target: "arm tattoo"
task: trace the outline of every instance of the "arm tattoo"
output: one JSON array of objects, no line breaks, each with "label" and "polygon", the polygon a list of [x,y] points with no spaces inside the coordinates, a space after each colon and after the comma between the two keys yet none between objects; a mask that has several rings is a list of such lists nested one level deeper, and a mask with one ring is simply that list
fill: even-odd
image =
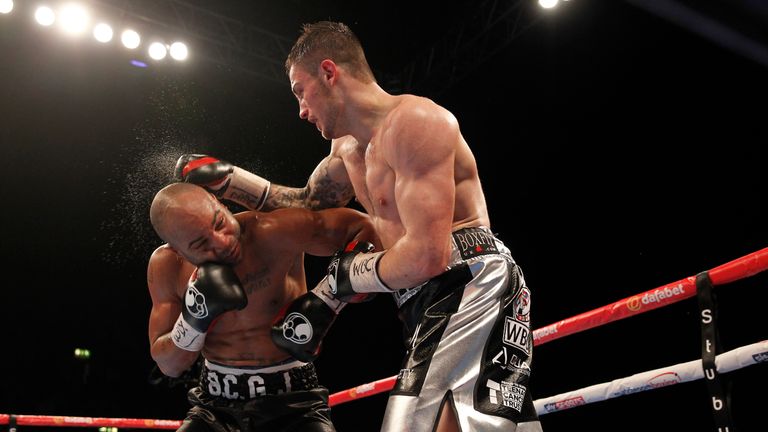
[{"label": "arm tattoo", "polygon": [[310,208],[316,210],[334,207],[344,207],[354,196],[354,191],[351,184],[341,184],[333,181],[327,177],[322,177],[315,185],[315,187],[309,190],[308,199]]},{"label": "arm tattoo", "polygon": [[265,210],[272,210],[280,208],[299,207],[306,207],[308,189],[304,188],[300,189],[281,186],[273,184],[271,193],[268,196],[262,209]]},{"label": "arm tattoo", "polygon": [[294,188],[273,184],[269,195],[263,207],[265,211],[280,208],[297,207],[318,210],[329,208],[342,207],[348,204],[355,195],[351,182],[341,183],[334,181],[328,173],[328,164],[321,166],[315,174],[309,180],[307,185],[303,188]]}]

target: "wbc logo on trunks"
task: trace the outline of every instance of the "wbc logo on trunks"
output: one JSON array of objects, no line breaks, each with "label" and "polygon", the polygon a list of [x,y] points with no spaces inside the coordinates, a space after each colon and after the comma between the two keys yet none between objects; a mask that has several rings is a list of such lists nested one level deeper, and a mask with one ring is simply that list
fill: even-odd
[{"label": "wbc logo on trunks", "polygon": [[282,326],[283,337],[297,344],[305,344],[311,340],[313,335],[313,327],[307,318],[303,315],[297,312],[292,312],[285,319]]},{"label": "wbc logo on trunks", "polygon": [[204,295],[195,288],[195,286],[190,284],[188,287],[185,298],[185,304],[189,313],[195,318],[200,319],[208,316],[208,311]]}]

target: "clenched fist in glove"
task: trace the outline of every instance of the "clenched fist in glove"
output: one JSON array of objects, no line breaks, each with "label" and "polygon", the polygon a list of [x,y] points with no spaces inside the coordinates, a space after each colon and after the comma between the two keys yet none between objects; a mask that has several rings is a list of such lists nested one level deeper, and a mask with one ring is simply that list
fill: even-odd
[{"label": "clenched fist in glove", "polygon": [[177,160],[174,170],[174,178],[179,181],[195,184],[203,187],[220,199],[226,199],[237,203],[251,210],[260,210],[268,198],[271,183],[266,179],[235,166],[228,162],[203,154],[184,154]]},{"label": "clenched fist in glove", "polygon": [[185,295],[181,313],[171,333],[171,339],[179,348],[189,351],[200,351],[203,347],[206,334],[212,324],[219,316],[228,311],[235,310],[241,310],[247,306],[248,301],[239,279],[232,268],[226,265],[214,263],[204,263],[197,268],[190,278]]},{"label": "clenched fist in glove", "polygon": [[372,252],[374,247],[370,242],[353,241],[343,250],[336,252],[329,265],[327,277],[330,292],[335,299],[349,303],[357,303],[370,300],[376,292],[393,292],[379,279],[377,265],[384,252]]},{"label": "clenched fist in glove", "polygon": [[174,172],[174,178],[179,181],[186,182],[202,186],[207,190],[220,198],[223,193],[227,190],[231,181],[234,166],[228,162],[209,156],[201,154],[184,154],[177,160]]},{"label": "clenched fist in glove", "polygon": [[323,278],[315,289],[295,299],[280,312],[273,323],[271,333],[272,339],[275,344],[292,355],[296,359],[308,362],[314,360],[320,352],[323,339],[335,320],[338,313],[346,304],[332,298],[328,290],[327,278]]}]

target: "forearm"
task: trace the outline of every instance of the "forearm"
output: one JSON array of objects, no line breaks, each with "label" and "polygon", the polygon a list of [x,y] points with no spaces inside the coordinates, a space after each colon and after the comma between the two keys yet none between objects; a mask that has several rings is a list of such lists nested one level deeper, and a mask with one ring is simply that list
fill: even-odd
[{"label": "forearm", "polygon": [[199,355],[199,352],[188,351],[177,347],[173,342],[170,333],[159,337],[151,346],[151,356],[165,376],[178,377],[195,363]]},{"label": "forearm", "polygon": [[443,245],[435,244],[425,247],[424,240],[418,241],[409,240],[406,236],[395,244],[382,255],[377,264],[377,271],[381,282],[389,288],[395,290],[417,286],[444,272],[449,264],[450,252],[449,244]]},{"label": "forearm", "polygon": [[384,251],[374,251],[372,244],[363,242],[350,244],[342,251],[337,252],[328,267],[328,279],[329,291],[334,299],[349,302],[356,302],[361,295],[383,292],[388,293],[399,289],[416,287],[423,284],[432,278],[446,271],[450,255],[449,243],[437,245],[426,245],[421,241],[418,248],[410,248],[399,241],[394,247]]},{"label": "forearm", "polygon": [[306,208],[312,210],[318,210],[346,206],[354,196],[354,191],[345,175],[332,174],[333,167],[344,166],[340,159],[328,157],[322,161],[310,176],[306,185],[301,188],[292,187],[276,184],[258,175],[234,166],[230,182],[227,189],[223,192],[222,197],[233,201],[253,210],[269,211],[281,208]]},{"label": "forearm", "polygon": [[339,157],[329,156],[322,160],[310,176],[305,188],[296,188],[273,184],[268,179],[211,156],[199,154],[185,154],[179,158],[174,169],[174,175],[178,180],[200,185],[221,199],[232,201],[251,210],[269,210],[292,207],[316,210],[328,208],[346,206],[354,196],[354,191],[347,175],[343,160]]},{"label": "forearm", "polygon": [[296,188],[274,184],[273,183],[262,209],[266,211],[282,208],[294,207],[305,208],[312,210],[320,210],[330,208],[337,208],[346,206],[354,196],[354,192],[351,186],[331,182],[329,180],[312,177],[304,188]]},{"label": "forearm", "polygon": [[298,208],[317,209],[309,199],[309,191],[308,187],[300,188],[295,188],[273,183],[262,208],[263,211],[269,211],[281,208]]}]

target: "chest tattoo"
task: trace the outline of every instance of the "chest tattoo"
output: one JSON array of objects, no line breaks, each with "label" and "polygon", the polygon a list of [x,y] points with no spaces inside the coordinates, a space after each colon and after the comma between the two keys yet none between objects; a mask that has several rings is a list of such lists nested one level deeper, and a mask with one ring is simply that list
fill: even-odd
[{"label": "chest tattoo", "polygon": [[250,272],[245,274],[243,278],[242,282],[247,294],[251,294],[255,291],[263,289],[266,287],[270,286],[271,280],[266,269],[258,272]]}]

